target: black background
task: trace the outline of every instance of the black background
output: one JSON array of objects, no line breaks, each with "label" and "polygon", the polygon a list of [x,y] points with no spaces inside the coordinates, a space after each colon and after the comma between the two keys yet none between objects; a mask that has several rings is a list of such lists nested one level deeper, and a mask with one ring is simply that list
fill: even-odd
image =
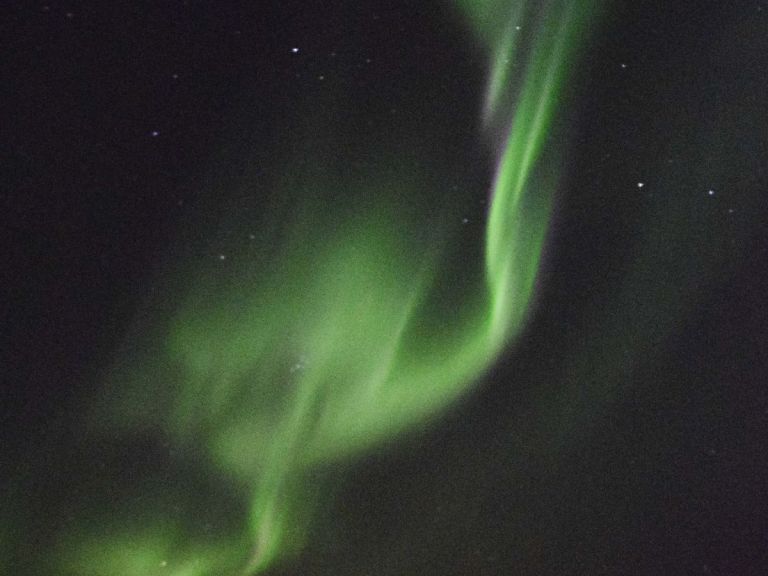
[{"label": "black background", "polygon": [[[289,574],[764,574],[768,567],[768,402],[766,201],[768,146],[768,8],[757,2],[622,2],[612,5],[572,78],[574,131],[568,146],[569,185],[558,200],[535,314],[520,344],[491,371],[477,393],[423,433],[356,465],[343,486],[323,532],[299,559],[274,572]],[[236,182],[256,145],[278,146],[298,101],[310,101],[325,83],[340,82],[374,110],[397,102],[396,112],[408,119],[408,103],[425,93],[444,94],[460,136],[471,133],[483,81],[483,59],[465,38],[461,24],[422,2],[21,3],[3,8],[2,154],[0,300],[2,479],[13,479],[48,436],[60,434],[78,420],[77,400],[95,387],[180,229],[206,228],[227,201],[228,181]],[[666,262],[652,286],[662,294],[680,291],[668,304],[634,309],[660,327],[614,342],[612,330],[633,312],[631,281],[638,251],[663,215],[670,219],[667,251],[648,258]],[[286,169],[267,152],[260,157],[266,173]],[[211,193],[211,182],[221,183],[221,197]],[[667,277],[679,261],[680,279]]]}]

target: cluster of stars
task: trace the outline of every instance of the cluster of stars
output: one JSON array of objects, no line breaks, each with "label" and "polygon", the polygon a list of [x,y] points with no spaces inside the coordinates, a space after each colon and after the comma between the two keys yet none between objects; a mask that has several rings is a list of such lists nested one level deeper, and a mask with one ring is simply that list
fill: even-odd
[{"label": "cluster of stars", "polygon": [[[706,195],[710,197],[716,196],[716,190],[713,188],[708,188],[706,191]],[[643,189],[646,185],[646,183],[642,181],[638,181],[636,185],[638,189]],[[727,209],[727,214],[734,214],[736,210],[732,206]]]},{"label": "cluster of stars", "polygon": [[[302,49],[298,46],[294,45],[289,48],[289,52],[294,55],[302,54]],[[219,253],[216,257],[219,261],[223,262],[228,259],[227,253]],[[160,137],[160,131],[156,129],[149,131],[150,137],[155,138]],[[717,194],[713,188],[708,188],[705,193],[710,197],[713,197]],[[646,189],[646,182],[642,181],[638,181],[636,185],[638,189]],[[625,62],[619,62],[620,69],[626,70],[629,65]],[[326,74],[319,74],[316,79],[323,82],[326,78]],[[179,79],[179,73],[173,73],[171,77],[174,81]],[[461,223],[465,225],[469,223],[469,219],[465,217],[461,219]],[[365,64],[370,64],[373,60],[370,58],[364,58]],[[248,238],[252,241],[256,239],[255,234],[249,234]],[[514,27],[516,31],[521,31],[522,27],[519,24]],[[335,58],[338,54],[334,51],[330,53],[330,57]],[[728,208],[728,213],[732,215],[735,211],[734,208]],[[71,17],[68,12],[67,17]],[[48,7],[43,8],[48,10]]]},{"label": "cluster of stars", "polygon": [[[216,255],[216,259],[222,262],[227,260],[228,258],[227,254],[226,254],[222,252]],[[256,234],[252,233],[248,233],[248,238],[251,242],[252,241],[256,240]]]}]

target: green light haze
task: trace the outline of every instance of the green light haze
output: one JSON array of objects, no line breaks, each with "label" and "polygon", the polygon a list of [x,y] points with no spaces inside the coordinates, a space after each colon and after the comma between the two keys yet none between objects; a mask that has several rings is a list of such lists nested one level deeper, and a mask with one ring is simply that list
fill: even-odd
[{"label": "green light haze", "polygon": [[[488,144],[499,154],[484,238],[484,276],[474,280],[472,294],[451,317],[431,318],[440,285],[447,225],[443,222],[425,233],[423,220],[407,214],[406,199],[420,196],[420,180],[407,173],[386,176],[371,173],[366,183],[340,182],[317,168],[318,178],[303,175],[285,176],[285,196],[300,197],[288,212],[291,216],[254,239],[263,255],[245,265],[240,254],[225,254],[218,269],[207,263],[187,266],[186,293],[160,335],[138,334],[113,369],[105,399],[98,400],[94,425],[104,437],[142,431],[162,437],[170,446],[194,446],[214,476],[228,479],[234,492],[250,503],[241,528],[216,536],[191,534],[183,522],[166,518],[163,495],[126,513],[131,522],[114,521],[110,530],[89,522],[71,530],[56,558],[72,574],[113,576],[255,574],[303,549],[314,513],[326,495],[313,478],[317,472],[348,460],[435,417],[466,393],[523,329],[531,305],[558,177],[557,155],[551,153],[542,161],[566,79],[584,35],[589,2],[557,1],[534,7],[525,2],[462,0],[457,8],[487,55],[489,71],[485,102],[477,103]],[[343,207],[322,205],[334,189],[356,187],[372,200]],[[372,144],[371,154],[391,155]],[[304,196],[294,191],[315,188]]]}]

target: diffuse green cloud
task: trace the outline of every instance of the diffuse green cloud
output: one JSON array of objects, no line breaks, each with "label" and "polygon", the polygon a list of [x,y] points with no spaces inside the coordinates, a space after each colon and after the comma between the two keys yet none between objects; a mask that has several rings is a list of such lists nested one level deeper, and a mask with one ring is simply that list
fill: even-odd
[{"label": "diffuse green cloud", "polygon": [[[123,529],[98,530],[72,529],[60,561],[73,574],[198,576],[230,573],[255,574],[302,547],[317,496],[308,479],[312,470],[352,457],[434,416],[462,396],[521,331],[532,299],[557,176],[556,165],[542,166],[541,159],[565,81],[590,14],[588,2],[552,2],[533,11],[527,2],[458,2],[470,27],[487,47],[490,79],[483,113],[488,134],[502,137],[485,236],[485,278],[478,278],[472,299],[437,331],[422,322],[441,264],[439,240],[419,233],[420,222],[399,217],[401,198],[420,194],[414,180],[404,173],[392,186],[374,186],[375,201],[348,211],[330,227],[306,202],[287,233],[258,240],[273,245],[274,255],[222,282],[208,273],[192,279],[189,294],[172,316],[169,330],[142,347],[151,350],[139,365],[125,358],[115,372],[116,387],[127,389],[110,400],[111,430],[148,429],[175,445],[195,445],[215,472],[231,479],[251,505],[242,534],[194,539],[184,527],[167,519]],[[326,180],[315,185],[330,188],[339,184]]]}]

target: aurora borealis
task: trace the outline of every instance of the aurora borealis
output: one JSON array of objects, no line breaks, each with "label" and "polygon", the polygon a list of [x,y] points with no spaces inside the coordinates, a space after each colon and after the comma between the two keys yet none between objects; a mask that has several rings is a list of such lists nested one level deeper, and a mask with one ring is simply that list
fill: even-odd
[{"label": "aurora borealis", "polygon": [[[161,70],[164,82],[195,96],[177,96],[141,131],[155,183],[136,182],[130,144],[96,146],[93,191],[74,203],[104,225],[81,241],[99,254],[82,278],[104,277],[105,303],[79,303],[86,332],[106,334],[99,345],[61,344],[91,355],[80,377],[60,386],[41,384],[40,416],[24,415],[32,400],[18,402],[3,483],[0,572],[27,575],[185,576],[279,574],[626,574],[626,557],[639,556],[637,573],[655,573],[647,558],[667,559],[674,570],[716,571],[717,558],[680,560],[677,551],[722,527],[715,487],[731,472],[737,487],[724,487],[748,530],[744,551],[762,525],[739,499],[762,473],[758,465],[743,481],[718,438],[742,439],[743,429],[726,423],[744,402],[759,413],[763,393],[721,387],[760,379],[760,314],[722,310],[729,290],[748,294],[735,279],[747,274],[750,249],[759,237],[762,139],[755,132],[765,108],[751,99],[757,69],[733,65],[760,45],[759,25],[734,8],[730,27],[754,30],[730,50],[713,46],[704,54],[724,83],[717,88],[706,68],[669,56],[679,13],[662,21],[669,30],[642,55],[621,39],[638,22],[654,31],[660,14],[615,3],[464,0],[453,3],[340,3],[332,8],[289,3],[211,15],[199,5],[176,23]],[[138,25],[137,46],[152,45],[157,15],[127,10],[62,13],[81,36],[60,36],[66,46],[110,45],[96,31]],[[117,77],[92,98],[112,105],[101,122],[136,122],[132,106],[151,115],[140,92]],[[121,70],[118,33],[77,97],[63,76],[60,94],[96,111],[89,92],[106,70]],[[695,521],[672,501],[689,489],[710,517]],[[123,233],[142,247],[151,272],[131,271]],[[679,54],[698,54],[698,34],[715,28],[696,20],[697,34],[679,34]],[[746,314],[755,327],[716,339],[716,326],[736,326],[738,314]],[[653,554],[656,538],[645,534],[668,534],[667,554]],[[56,364],[40,369],[40,380],[55,380]],[[710,487],[700,466],[719,466]],[[692,452],[717,464],[688,463]],[[163,200],[136,194],[144,184]],[[709,87],[711,101],[687,86]],[[197,132],[210,135],[205,147],[195,141]],[[210,123],[191,115],[209,109]],[[116,181],[112,196],[99,191]]]},{"label": "aurora borealis", "polygon": [[[299,174],[289,186],[314,190],[307,208],[300,197],[287,211],[301,213],[304,221],[289,222],[282,245],[278,234],[256,240],[280,253],[277,264],[257,261],[251,270],[240,264],[233,272],[216,271],[214,279],[193,277],[182,282],[193,286],[171,321],[168,336],[144,358],[133,358],[109,394],[116,420],[129,429],[146,417],[145,401],[157,396],[158,379],[170,392],[166,407],[138,426],[161,426],[172,443],[191,442],[206,449],[213,464],[251,491],[248,536],[252,555],[244,572],[256,574],[288,551],[299,551],[313,503],[306,493],[312,469],[353,455],[434,416],[464,392],[522,329],[536,277],[547,225],[552,183],[533,175],[551,169],[538,163],[573,49],[581,39],[581,8],[555,4],[529,23],[536,28],[519,95],[508,112],[491,110],[498,123],[510,125],[507,142],[501,145],[485,237],[485,278],[475,279],[467,304],[459,300],[449,316],[439,319],[439,328],[422,329],[434,281],[439,283],[440,237],[419,238],[419,223],[400,217],[402,199],[421,193],[404,175],[396,174],[393,197],[378,182],[379,174],[374,170],[359,188],[327,177],[310,157],[306,171],[321,173],[321,177]],[[370,185],[377,187],[363,206],[347,208],[326,190],[349,189],[352,196],[367,196]],[[168,558],[165,571],[186,570],[191,560]],[[95,564],[91,550],[105,544],[88,544],[79,571]],[[110,569],[118,573],[136,571],[119,558]],[[204,553],[199,563],[201,574],[230,567],[211,568]],[[502,5],[481,18],[508,18]],[[104,420],[101,404],[94,418]],[[132,407],[126,397],[141,401]]]}]

